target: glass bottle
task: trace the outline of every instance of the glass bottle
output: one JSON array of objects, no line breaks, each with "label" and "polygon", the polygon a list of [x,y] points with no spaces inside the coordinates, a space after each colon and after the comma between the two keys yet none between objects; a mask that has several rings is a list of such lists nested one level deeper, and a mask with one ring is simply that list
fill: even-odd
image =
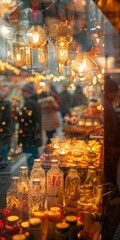
[{"label": "glass bottle", "polygon": [[45,209],[45,205],[46,189],[46,177],[44,169],[41,167],[41,159],[35,159],[34,162],[33,167],[31,171],[30,178],[30,182],[32,186],[33,179],[38,178],[40,179],[41,183],[42,194],[44,198],[44,207]]},{"label": "glass bottle", "polygon": [[44,197],[42,192],[41,183],[40,179],[39,178],[37,179],[33,179],[33,183],[32,187],[29,192],[29,212],[31,217],[35,214],[33,213],[37,211],[43,210],[44,201]]},{"label": "glass bottle", "polygon": [[20,188],[19,186],[20,202],[20,217],[21,221],[27,221],[29,218],[29,205],[28,200],[29,188],[29,184],[28,171],[27,166],[21,166],[20,169],[20,179],[19,184]]},{"label": "glass bottle", "polygon": [[79,201],[80,195],[80,178],[77,172],[77,170],[76,165],[71,165],[71,166],[67,175],[65,179],[65,214],[68,215],[72,214],[76,214],[77,204],[78,199]]},{"label": "glass bottle", "polygon": [[90,185],[84,184],[83,187],[83,191],[80,197],[80,198],[77,203],[77,208],[78,214],[80,218],[81,222],[82,221],[84,225],[84,229],[88,234],[90,231],[91,225],[91,221],[90,216],[93,210],[94,206],[94,201],[93,186],[89,184]]},{"label": "glass bottle", "polygon": [[17,176],[13,176],[11,179],[12,182],[10,187],[7,191],[6,200],[6,207],[9,211],[10,209],[10,215],[14,215],[19,216],[20,203],[19,196],[18,186],[19,182],[19,177]]},{"label": "glass bottle", "polygon": [[92,187],[93,189],[94,194],[96,194],[96,189],[98,182],[97,184],[97,179],[96,170],[95,166],[91,165],[88,167],[88,169],[87,176],[85,180],[84,185],[86,185],[86,187],[89,186],[87,187]]},{"label": "glass bottle", "polygon": [[51,160],[51,167],[49,171],[48,169],[47,176],[47,208],[50,209],[52,207],[59,206],[63,207],[63,197],[64,183],[64,179],[63,172],[59,169],[58,164],[58,160]]}]

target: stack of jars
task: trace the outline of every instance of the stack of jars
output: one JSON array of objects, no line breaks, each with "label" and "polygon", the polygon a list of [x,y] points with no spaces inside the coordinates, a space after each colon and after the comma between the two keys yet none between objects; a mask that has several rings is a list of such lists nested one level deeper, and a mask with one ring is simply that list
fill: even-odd
[{"label": "stack of jars", "polygon": [[[83,234],[85,239],[89,239],[94,231],[93,226],[94,224],[90,218],[93,213],[98,215],[101,198],[101,188],[98,187],[96,172],[94,165],[89,167],[86,179],[83,185],[81,185],[81,181],[77,171],[76,165],[71,165],[66,178],[58,165],[58,160],[51,160],[51,166],[46,175],[41,165],[40,159],[35,159],[33,167],[29,179],[27,173],[28,171],[26,166],[20,167],[20,177],[16,176],[12,177],[12,183],[10,188],[8,189],[6,199],[6,207],[10,212],[10,216],[7,218],[6,223],[1,232],[1,235],[5,237],[6,240],[15,240],[24,238],[34,240],[72,240],[83,239]],[[84,224],[84,230],[82,229]],[[16,234],[18,235],[15,239]]]}]

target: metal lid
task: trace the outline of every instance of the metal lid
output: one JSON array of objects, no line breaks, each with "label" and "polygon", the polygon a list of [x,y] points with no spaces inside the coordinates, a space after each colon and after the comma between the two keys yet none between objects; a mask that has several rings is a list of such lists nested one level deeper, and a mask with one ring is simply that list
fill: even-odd
[{"label": "metal lid", "polygon": [[70,225],[69,223],[65,222],[61,222],[56,224],[56,229],[60,230],[61,231],[65,231],[69,229]]},{"label": "metal lid", "polygon": [[8,220],[9,224],[13,224],[17,222],[19,219],[19,217],[15,215],[12,215],[7,217],[7,222]]},{"label": "metal lid", "polygon": [[13,236],[12,239],[13,240],[26,240],[26,236],[23,234],[17,234]]},{"label": "metal lid", "polygon": [[77,221],[77,217],[73,215],[69,215],[65,217],[66,222],[70,224],[70,225],[73,224],[71,225],[76,225]]},{"label": "metal lid", "polygon": [[40,226],[41,224],[41,219],[39,218],[30,218],[29,221],[30,227]]}]

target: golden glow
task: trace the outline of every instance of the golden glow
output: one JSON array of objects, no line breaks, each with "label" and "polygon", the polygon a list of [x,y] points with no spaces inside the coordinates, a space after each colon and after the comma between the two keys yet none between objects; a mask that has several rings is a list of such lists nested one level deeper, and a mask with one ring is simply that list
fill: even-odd
[{"label": "golden glow", "polygon": [[47,38],[45,30],[41,27],[39,26],[34,26],[34,25],[28,30],[27,35],[27,37],[28,43],[31,48],[36,49],[40,48],[44,45],[46,44]]},{"label": "golden glow", "polygon": [[21,112],[19,112],[20,117],[23,113]]},{"label": "golden glow", "polygon": [[19,143],[19,146],[22,147],[24,145],[21,143]]},{"label": "golden glow", "polygon": [[69,55],[68,46],[71,41],[72,41],[72,37],[70,36],[61,36],[57,38],[56,41],[56,60],[57,62],[65,65],[66,64],[68,64],[69,60]]},{"label": "golden glow", "polygon": [[81,83],[88,82],[86,83],[91,83],[91,80],[92,82],[95,74],[98,70],[98,66],[94,59],[88,54],[90,53],[78,51],[77,54],[77,56],[75,60],[71,62],[71,77],[77,81],[80,81]]},{"label": "golden glow", "polygon": [[31,116],[32,115],[32,111],[29,111],[28,114],[28,116]]},{"label": "golden glow", "polygon": [[31,51],[30,47],[25,43],[23,38],[21,34],[17,34],[16,37],[16,43],[13,43],[13,56],[15,65],[19,67],[25,66],[29,66],[27,67],[31,66],[32,62],[32,58]]},{"label": "golden glow", "polygon": [[24,120],[25,119],[21,118],[21,122],[24,122]]},{"label": "golden glow", "polygon": [[23,132],[22,128],[21,130],[20,128],[19,133],[22,134]]},{"label": "golden glow", "polygon": [[6,108],[3,106],[2,105],[1,110],[4,110]]}]

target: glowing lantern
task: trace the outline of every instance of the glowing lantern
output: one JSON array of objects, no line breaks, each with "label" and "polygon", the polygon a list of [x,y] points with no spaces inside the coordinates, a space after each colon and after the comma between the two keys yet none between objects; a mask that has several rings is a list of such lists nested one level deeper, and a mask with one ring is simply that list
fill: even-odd
[{"label": "glowing lantern", "polygon": [[32,25],[32,27],[28,30],[27,35],[28,43],[31,48],[36,49],[40,48],[44,45],[46,44],[47,36],[45,30],[41,27],[37,25]]},{"label": "glowing lantern", "polygon": [[32,56],[30,47],[27,45],[26,44],[23,39],[21,34],[17,34],[16,37],[16,41],[17,39],[16,43],[13,43],[13,53],[14,63],[15,65],[20,67],[25,66],[26,66],[30,67],[32,63]]},{"label": "glowing lantern", "polygon": [[69,55],[68,46],[71,41],[72,41],[72,37],[70,36],[61,36],[57,38],[56,43],[56,60],[57,62],[65,65],[68,64],[69,60]]}]

